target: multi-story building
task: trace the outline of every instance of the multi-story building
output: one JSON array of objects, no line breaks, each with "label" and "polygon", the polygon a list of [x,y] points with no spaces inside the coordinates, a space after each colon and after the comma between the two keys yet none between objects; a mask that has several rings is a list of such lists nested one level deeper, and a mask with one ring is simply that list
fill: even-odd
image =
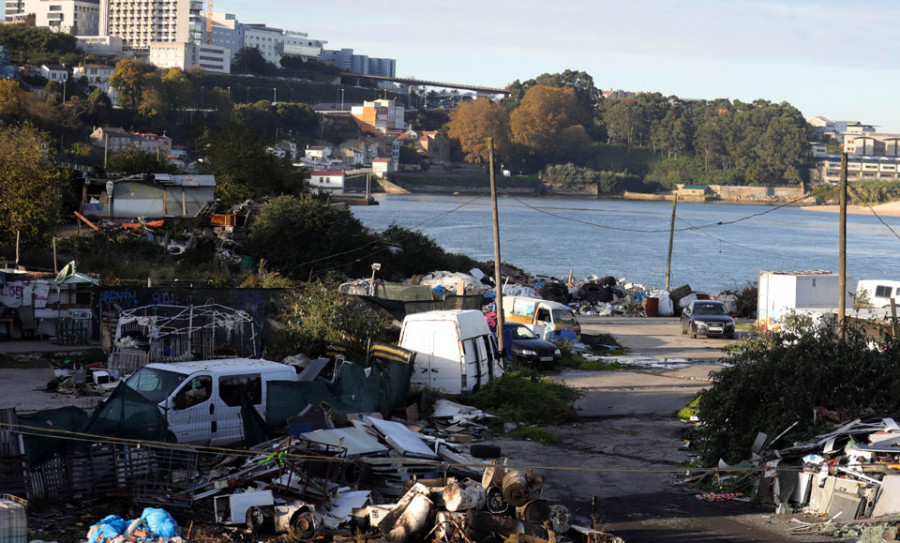
[{"label": "multi-story building", "polygon": [[408,128],[404,120],[405,109],[402,105],[398,105],[392,100],[381,99],[373,101],[365,101],[362,106],[353,106],[350,113],[362,132],[373,132],[377,134],[386,134],[398,135]]},{"label": "multi-story building", "polygon": [[109,92],[109,84],[111,76],[115,73],[115,67],[96,64],[88,64],[73,68],[73,79],[79,79],[83,76],[87,81],[88,85],[93,88],[99,88],[105,92]]},{"label": "multi-story building", "polygon": [[211,23],[207,28],[212,32],[206,35],[206,40],[209,44],[214,45],[228,49],[231,59],[244,45],[244,35],[243,26],[236,18],[235,14],[223,13],[206,14],[211,19]]},{"label": "multi-story building", "polygon": [[197,65],[207,71],[221,73],[230,73],[231,55],[229,50],[219,46],[189,42],[155,42],[150,44],[149,57],[149,62],[159,68],[179,68],[186,70]]},{"label": "multi-story building", "polygon": [[[76,36],[77,46],[86,54],[94,54],[102,56],[123,56],[124,48],[124,43],[121,38],[113,36]],[[133,55],[129,50],[128,55]]]},{"label": "multi-story building", "polygon": [[853,134],[849,133],[844,135],[844,149],[847,153],[852,155],[896,157],[900,156],[900,135],[896,134],[888,134],[871,132],[862,134]]},{"label": "multi-story building", "polygon": [[200,15],[203,4],[202,0],[101,0],[100,15],[100,36],[116,36],[122,38],[126,46],[136,50],[149,51],[150,44],[156,42],[201,42],[203,34],[203,22]]},{"label": "multi-story building", "polygon": [[286,55],[293,55],[300,56],[305,60],[318,58],[321,54],[324,41],[311,39],[306,33],[292,31],[269,27],[263,24],[244,24],[237,20],[236,15],[225,13],[212,13],[211,18],[211,34],[207,36],[208,43],[229,49],[232,57],[243,47],[252,47],[257,48],[266,60],[278,66],[282,57]]},{"label": "multi-story building", "polygon": [[[859,181],[864,179],[885,180],[900,180],[900,156],[874,156],[848,155],[848,171],[847,175],[848,181]],[[814,157],[815,166],[811,171],[812,181],[820,183],[839,184],[840,178],[841,155],[835,154],[819,154]]]},{"label": "multi-story building", "polygon": [[320,60],[333,64],[343,71],[350,73],[354,73],[370,75],[379,75],[393,78],[396,74],[396,60],[385,58],[371,58],[366,55],[354,54],[353,49],[345,48],[338,50],[326,50],[322,51]]},{"label": "multi-story building", "polygon": [[99,34],[100,0],[6,0],[5,22],[10,23],[24,23],[28,15],[34,14],[35,26],[75,35],[95,36]]},{"label": "multi-story building", "polygon": [[829,136],[835,139],[839,143],[843,143],[845,135],[849,134],[858,135],[872,133],[876,131],[874,126],[861,123],[858,121],[833,121],[822,116],[817,116],[807,121],[812,129],[813,135],[821,138],[825,136]]}]

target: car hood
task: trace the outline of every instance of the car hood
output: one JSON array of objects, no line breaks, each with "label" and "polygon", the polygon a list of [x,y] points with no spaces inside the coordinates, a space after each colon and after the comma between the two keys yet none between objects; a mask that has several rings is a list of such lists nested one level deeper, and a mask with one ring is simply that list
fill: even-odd
[{"label": "car hood", "polygon": [[712,322],[733,323],[734,321],[732,317],[725,315],[695,315],[692,317],[692,321]]},{"label": "car hood", "polygon": [[553,343],[539,339],[513,339],[511,343],[511,347],[516,350],[526,349],[535,351],[539,353],[555,353],[556,347]]}]

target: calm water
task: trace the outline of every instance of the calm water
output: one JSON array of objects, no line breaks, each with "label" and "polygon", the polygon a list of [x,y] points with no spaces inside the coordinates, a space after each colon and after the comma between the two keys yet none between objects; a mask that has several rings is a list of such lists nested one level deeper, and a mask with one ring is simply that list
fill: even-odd
[{"label": "calm water", "polygon": [[[566,277],[571,269],[576,278],[611,275],[649,286],[664,286],[672,203],[611,200],[500,197],[499,208],[502,259],[531,273]],[[670,287],[689,284],[695,289],[716,292],[755,281],[760,270],[786,271],[819,269],[838,272],[839,222],[838,213],[812,212],[790,207],[720,204],[678,203]],[[380,206],[352,207],[353,213],[367,226],[379,231],[393,222],[425,233],[448,251],[466,254],[481,261],[493,260],[493,241],[490,200],[488,196],[380,195]],[[847,273],[855,278],[900,278],[897,266],[900,241],[877,217],[850,215],[848,219],[848,252]],[[884,221],[900,235],[900,217],[883,217]]]}]

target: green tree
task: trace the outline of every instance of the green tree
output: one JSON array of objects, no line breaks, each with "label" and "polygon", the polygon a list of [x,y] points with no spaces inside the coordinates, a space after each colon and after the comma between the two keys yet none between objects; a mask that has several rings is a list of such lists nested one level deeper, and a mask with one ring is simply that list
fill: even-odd
[{"label": "green tree", "polygon": [[286,295],[283,312],[280,318],[281,326],[276,333],[275,345],[267,355],[276,358],[301,353],[314,357],[325,355],[328,345],[337,344],[345,346],[348,359],[360,362],[365,362],[370,342],[389,342],[389,330],[392,318],[385,313],[376,312],[371,306],[354,297],[340,294],[337,290],[319,282],[309,282],[299,289]]},{"label": "green tree", "polygon": [[58,222],[59,207],[63,191],[64,176],[45,154],[47,142],[39,131],[29,124],[0,127],[0,192],[3,196],[0,200],[0,242],[13,243],[16,237],[16,231],[20,232],[22,241],[26,243],[36,242],[50,235],[51,227]]},{"label": "green tree", "polygon": [[110,86],[119,93],[119,102],[124,108],[137,109],[143,99],[148,80],[146,76],[156,70],[153,66],[143,61],[136,59],[123,58],[117,62],[115,71],[110,78]]},{"label": "green tree", "polygon": [[130,175],[137,174],[170,173],[178,173],[178,169],[169,164],[164,156],[158,156],[157,154],[147,153],[138,148],[133,148],[115,153],[109,157],[108,166],[109,171],[122,173]]},{"label": "green tree", "polygon": [[372,245],[375,240],[369,235],[361,223],[348,209],[332,206],[330,200],[307,194],[297,196],[280,196],[270,201],[262,210],[259,217],[251,226],[248,246],[253,256],[267,261],[270,268],[288,277],[305,280],[311,277],[322,276],[332,270],[353,275],[366,273],[372,261],[360,261],[369,254],[364,249]]},{"label": "green tree", "polygon": [[458,140],[467,162],[479,163],[488,161],[487,139],[493,138],[495,153],[501,155],[508,145],[509,141],[509,115],[502,105],[484,98],[480,98],[470,102],[463,102],[451,112],[448,132],[448,136],[453,139]]},{"label": "green tree", "polygon": [[527,91],[534,86],[540,85],[558,88],[570,88],[574,90],[577,99],[584,110],[592,112],[601,98],[601,93],[596,87],[592,76],[583,71],[566,70],[564,72],[551,74],[546,73],[525,82],[514,81],[509,87],[510,95],[504,102],[511,111],[519,106]]},{"label": "green tree", "polygon": [[276,69],[275,65],[264,58],[258,48],[254,47],[242,47],[235,55],[232,64],[232,72],[241,74],[264,75],[272,74]]},{"label": "green tree", "polygon": [[228,205],[248,199],[281,194],[299,194],[305,191],[305,179],[309,178],[307,172],[292,166],[289,159],[280,159],[267,152],[268,141],[246,125],[233,123],[207,133],[200,139],[201,147],[206,153],[203,169],[204,173],[214,174],[217,181],[216,196]]}]

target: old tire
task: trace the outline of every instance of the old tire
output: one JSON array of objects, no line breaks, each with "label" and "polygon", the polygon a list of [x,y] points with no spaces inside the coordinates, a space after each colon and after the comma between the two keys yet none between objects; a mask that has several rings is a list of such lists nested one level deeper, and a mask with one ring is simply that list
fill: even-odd
[{"label": "old tire", "polygon": [[470,450],[470,454],[476,458],[488,459],[499,458],[501,455],[501,448],[495,445],[479,444],[472,444]]}]

